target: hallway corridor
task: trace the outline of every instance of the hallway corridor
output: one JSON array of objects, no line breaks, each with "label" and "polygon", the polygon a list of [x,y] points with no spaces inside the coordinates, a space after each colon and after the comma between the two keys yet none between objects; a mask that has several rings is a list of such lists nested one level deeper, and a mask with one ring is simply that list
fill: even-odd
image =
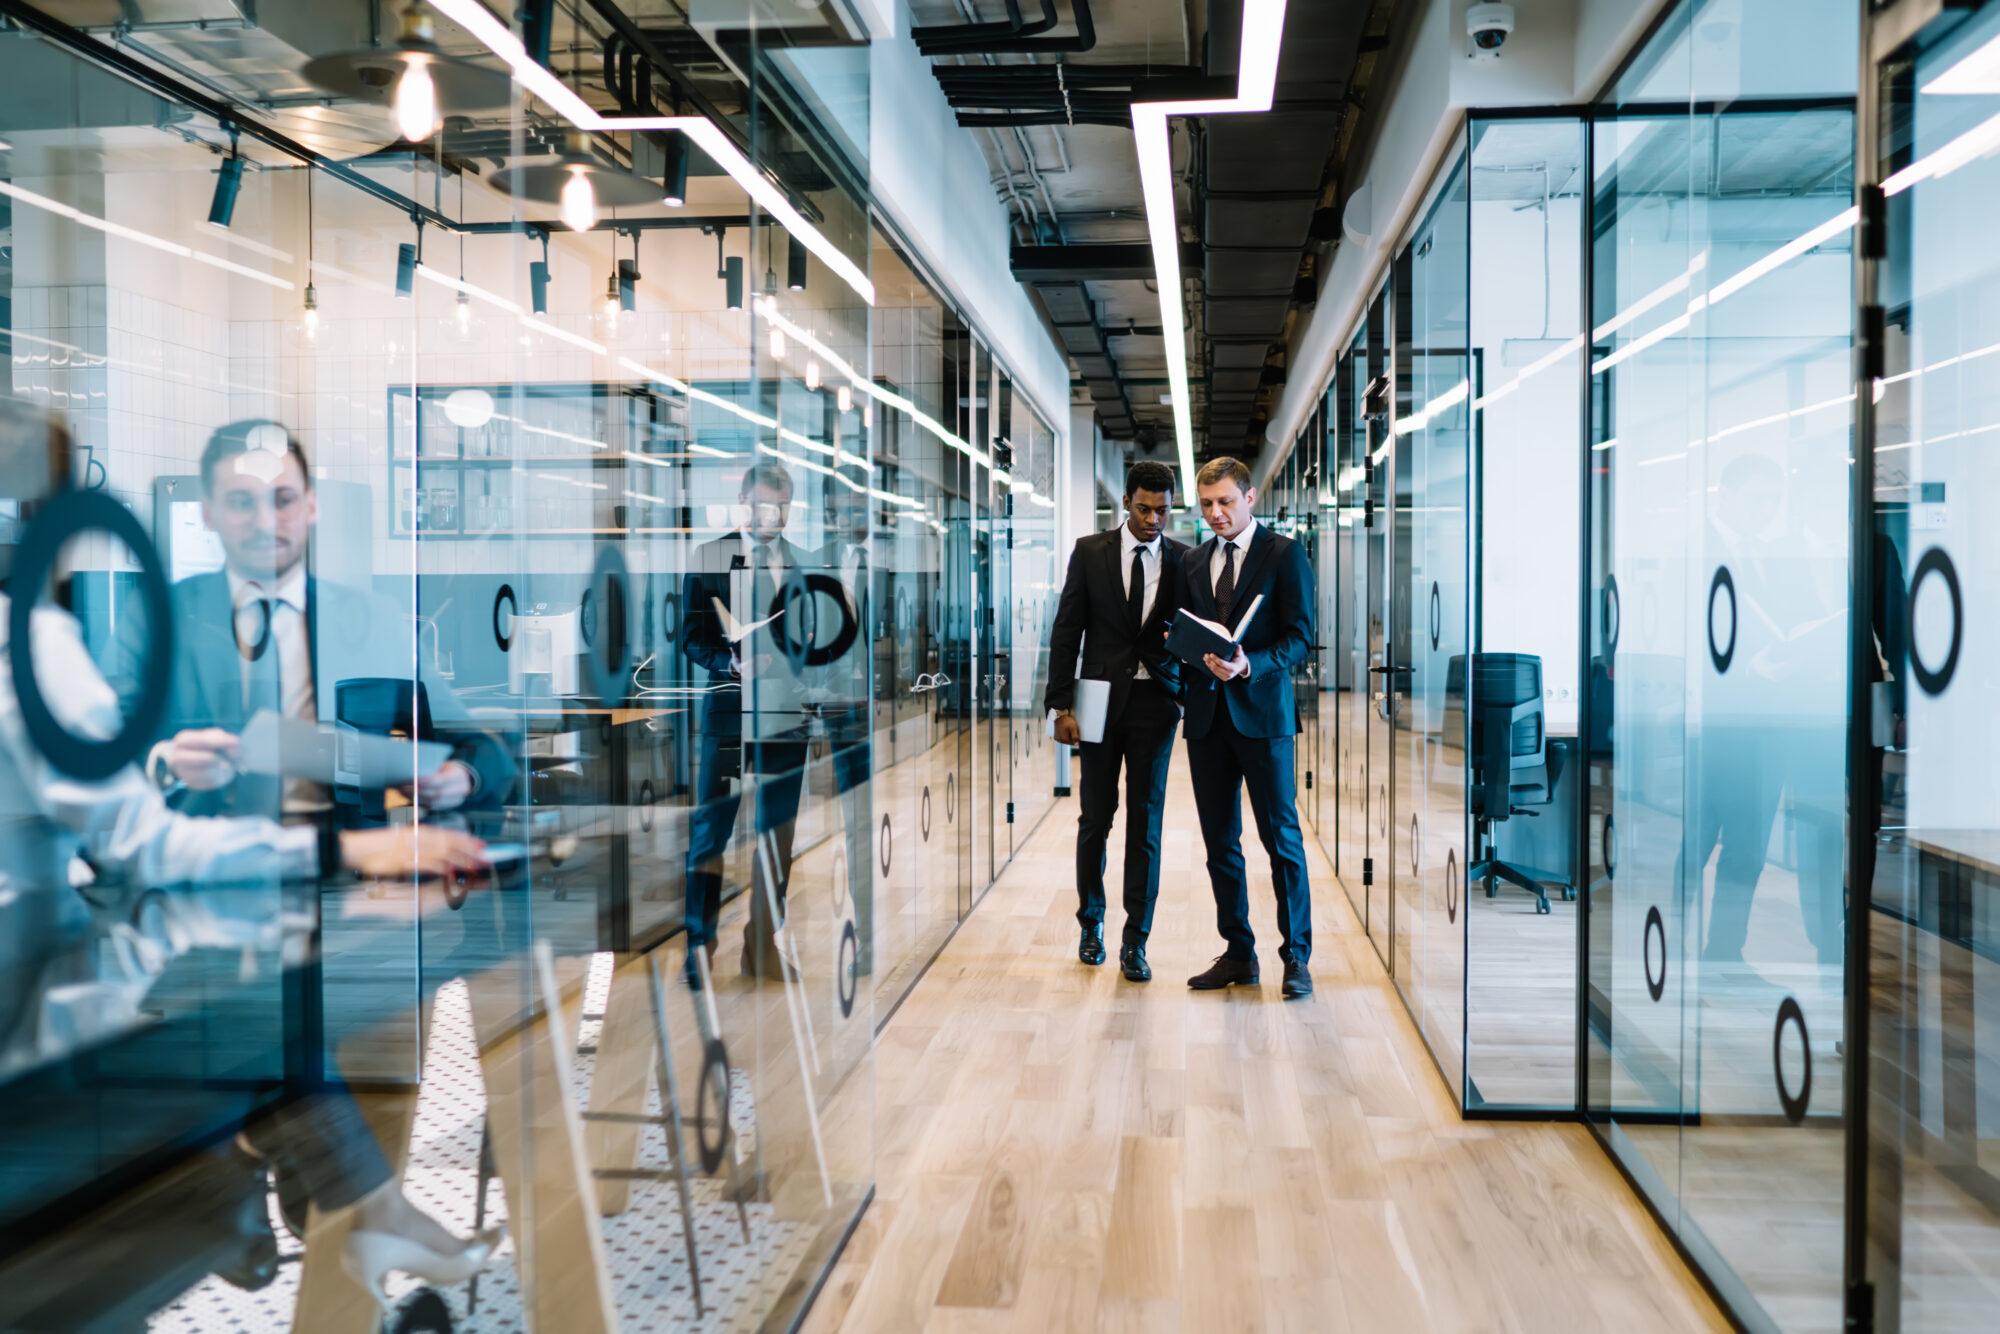
[{"label": "hallway corridor", "polygon": [[1256,991],[1191,994],[1183,982],[1218,952],[1182,745],[1170,781],[1162,892],[1149,954],[1156,978],[1144,987],[1122,981],[1114,960],[1094,969],[1076,962],[1072,857],[1076,807],[1060,802],[881,1032],[876,1073],[878,1191],[804,1325],[811,1334],[944,1330],[1318,1331],[1723,1329],[1728,1326],[1581,1125],[1462,1121],[1314,839],[1306,839],[1314,880],[1316,997],[1282,1004],[1268,874],[1259,849],[1250,856],[1263,983]]}]

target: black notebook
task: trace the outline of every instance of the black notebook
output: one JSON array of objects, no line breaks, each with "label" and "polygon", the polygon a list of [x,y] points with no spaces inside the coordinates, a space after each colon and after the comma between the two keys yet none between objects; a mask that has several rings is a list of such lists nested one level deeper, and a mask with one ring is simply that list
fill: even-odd
[{"label": "black notebook", "polygon": [[1251,601],[1237,625],[1233,635],[1228,627],[1191,613],[1184,608],[1177,610],[1169,628],[1165,646],[1168,653],[1192,667],[1205,667],[1203,656],[1211,653],[1225,660],[1233,659],[1238,651],[1240,638],[1260,607],[1264,597],[1260,594]]}]

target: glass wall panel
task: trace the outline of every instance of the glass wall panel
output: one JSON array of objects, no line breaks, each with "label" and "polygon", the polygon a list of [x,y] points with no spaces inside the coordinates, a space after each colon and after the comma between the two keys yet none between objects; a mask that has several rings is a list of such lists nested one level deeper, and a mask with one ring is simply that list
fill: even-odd
[{"label": "glass wall panel", "polygon": [[[1574,1108],[1576,1099],[1577,912],[1572,864],[1577,844],[1578,791],[1590,787],[1579,735],[1578,607],[1565,591],[1578,587],[1581,449],[1583,121],[1569,118],[1473,121],[1470,188],[1471,345],[1477,465],[1471,709],[1474,861],[1490,874],[1474,876],[1465,900],[1468,919],[1468,1106]],[[1488,745],[1507,730],[1505,783],[1488,786]]]},{"label": "glass wall panel", "polygon": [[1606,683],[1593,698],[1592,769],[1606,781],[1590,911],[1590,1106],[1628,1167],[1746,1321],[1829,1329],[1841,1323],[1842,843],[1845,702],[1855,30],[1806,2],[1745,5],[1683,4],[1638,55],[1593,129],[1590,644]]},{"label": "glass wall panel", "polygon": [[1874,394],[1871,586],[1872,652],[1860,660],[1870,694],[1868,768],[1853,778],[1874,864],[1857,864],[1855,882],[1869,887],[1869,1264],[1878,1330],[1971,1330],[1990,1325],[2000,1280],[2000,1047],[1995,1040],[2000,953],[1994,906],[1997,832],[1991,684],[1996,640],[1986,612],[2000,557],[1983,529],[1996,495],[1992,443],[2000,419],[1991,370],[2000,339],[1995,327],[1996,271],[1988,238],[2000,171],[1990,156],[2000,89],[1982,69],[2000,35],[2000,12],[1947,16],[1880,70],[1884,140],[1876,175],[1889,189],[1888,246],[1876,299],[1889,312],[1884,361]]}]

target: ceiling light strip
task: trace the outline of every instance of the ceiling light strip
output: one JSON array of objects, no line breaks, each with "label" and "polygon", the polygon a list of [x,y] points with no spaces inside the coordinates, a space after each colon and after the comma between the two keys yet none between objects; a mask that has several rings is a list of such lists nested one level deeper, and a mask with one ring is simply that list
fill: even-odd
[{"label": "ceiling light strip", "polygon": [[1266,112],[1272,106],[1287,0],[1244,0],[1237,91],[1235,98],[1133,103],[1131,115],[1157,283],[1182,484],[1191,491],[1195,474],[1186,346],[1187,335],[1168,117],[1175,116]]},{"label": "ceiling light strip", "polygon": [[191,259],[242,275],[284,290],[293,290],[294,284],[290,281],[243,266],[231,261],[83,211],[70,205],[5,181],[0,181],[0,194],[104,234],[128,240],[177,257]]},{"label": "ceiling light strip", "polygon": [[772,217],[872,306],[876,294],[868,275],[793,207],[782,188],[754,165],[714,123],[701,116],[605,117],[527,53],[519,38],[478,0],[432,0],[432,7],[470,34],[511,69],[516,82],[580,130],[606,132],[658,130],[682,132],[722,167]]}]

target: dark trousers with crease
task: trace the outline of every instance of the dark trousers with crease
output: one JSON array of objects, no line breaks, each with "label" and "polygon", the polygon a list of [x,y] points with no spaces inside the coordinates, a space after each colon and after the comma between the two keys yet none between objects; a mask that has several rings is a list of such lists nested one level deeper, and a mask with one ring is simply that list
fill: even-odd
[{"label": "dark trousers with crease", "polygon": [[1247,789],[1257,833],[1271,861],[1281,942],[1280,959],[1307,962],[1311,949],[1310,900],[1302,834],[1297,811],[1293,737],[1246,738],[1233,726],[1226,702],[1218,699],[1207,736],[1187,741],[1191,775],[1217,913],[1217,925],[1231,959],[1254,958],[1254,935],[1250,924],[1239,793]]},{"label": "dark trousers with crease", "polygon": [[1130,695],[1119,717],[1107,726],[1103,742],[1081,745],[1076,880],[1079,897],[1078,921],[1082,924],[1102,923],[1107,908],[1104,880],[1108,837],[1118,809],[1120,772],[1124,771],[1128,812],[1123,869],[1124,946],[1144,946],[1149,935],[1159,884],[1161,837],[1166,783],[1179,712],[1178,706],[1156,681],[1133,681]]},{"label": "dark trousers with crease", "polygon": [[[733,735],[711,719],[701,732],[694,809],[690,819],[685,919],[689,946],[714,943],[721,908],[723,864],[744,795],[740,786],[732,791],[728,780],[741,774],[755,787],[755,834],[771,836],[775,878],[772,890],[782,920],[791,865],[794,824],[800,801],[807,746],[805,729],[789,730],[772,737],[743,739],[739,730]],[[769,935],[768,911],[763,899],[764,869],[762,858],[752,849],[752,932],[760,937]],[[727,754],[740,745],[740,760]]]}]

